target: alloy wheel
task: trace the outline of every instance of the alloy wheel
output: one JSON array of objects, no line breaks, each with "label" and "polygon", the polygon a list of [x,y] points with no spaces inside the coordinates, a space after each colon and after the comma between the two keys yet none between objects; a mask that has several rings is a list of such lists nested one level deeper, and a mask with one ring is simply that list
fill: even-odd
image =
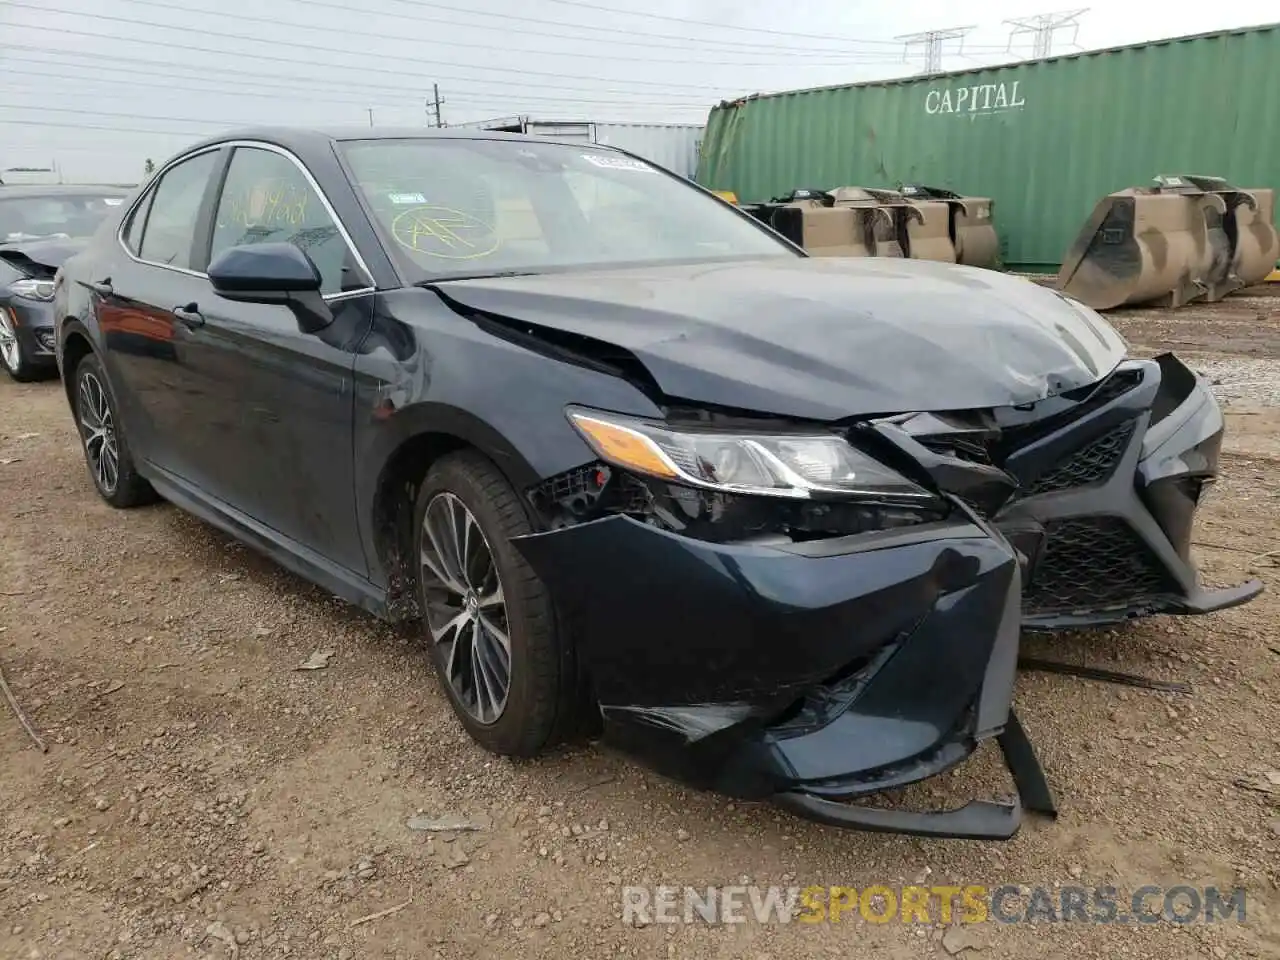
[{"label": "alloy wheel", "polygon": [[471,510],[453,493],[441,492],[430,500],[423,516],[420,563],[427,622],[433,642],[440,648],[445,677],[458,702],[474,720],[487,726],[496,722],[504,712],[511,684],[511,645],[504,591],[493,553]]},{"label": "alloy wheel", "polygon": [[20,347],[11,314],[7,309],[0,307],[0,359],[11,372],[17,371],[21,364]]},{"label": "alloy wheel", "polygon": [[78,409],[80,428],[86,453],[92,473],[101,491],[108,496],[114,493],[119,479],[119,451],[113,417],[103,385],[94,372],[85,372],[80,376]]}]

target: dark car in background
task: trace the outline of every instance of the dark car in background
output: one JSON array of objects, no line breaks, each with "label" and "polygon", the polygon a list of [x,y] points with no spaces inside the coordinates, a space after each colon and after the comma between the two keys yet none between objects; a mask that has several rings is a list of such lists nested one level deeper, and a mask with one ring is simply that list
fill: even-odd
[{"label": "dark car in background", "polygon": [[853,827],[968,837],[1012,836],[1022,807],[978,800],[956,810],[908,813],[849,802],[951,769],[988,738],[998,738],[1024,805],[1044,810],[1048,790],[1010,708],[1021,628],[1112,622],[1153,612],[1197,613],[1247,601],[1261,585],[1205,591],[1187,557],[1193,512],[1216,468],[1224,418],[1203,383],[1173,357],[1137,361],[1101,316],[1052,290],[996,272],[920,261],[812,259],[768,228],[685,180],[615,149],[476,132],[259,130],[209,140],[179,155],[58,275],[58,360],[94,484],[107,503],[128,508],[163,495],[337,594],[389,619],[417,618],[458,719],[481,745],[503,755],[533,755],[588,722],[662,772],[738,797],[774,800],[817,820]]},{"label": "dark car in background", "polygon": [[129,190],[123,188],[94,186],[36,186],[0,185],[0,364],[12,378],[23,381],[56,371],[53,344],[53,279],[64,259],[81,249],[108,214],[123,204]]}]

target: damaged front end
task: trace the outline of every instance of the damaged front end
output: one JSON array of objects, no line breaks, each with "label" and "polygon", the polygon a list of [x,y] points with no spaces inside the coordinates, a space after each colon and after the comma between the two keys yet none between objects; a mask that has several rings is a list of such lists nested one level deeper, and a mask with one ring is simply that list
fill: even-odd
[{"label": "damaged front end", "polygon": [[[544,530],[514,541],[557,599],[600,704],[607,739],[665,775],[734,797],[773,800],[809,818],[852,828],[936,836],[1006,839],[1017,831],[1023,806],[1051,813],[1053,805],[1041,772],[1009,709],[1018,653],[1023,559],[1009,540],[960,499],[925,487],[849,443],[854,469],[826,447],[730,418],[703,419],[687,429],[609,422],[621,430],[602,432],[575,422],[602,459],[541,483],[530,495]],[[990,737],[999,737],[1024,803],[973,802],[954,811],[914,812],[856,805],[848,801],[933,776],[961,762]]]},{"label": "damaged front end", "polygon": [[[1214,590],[1203,585],[1191,558],[1192,524],[1202,496],[1216,478],[1225,423],[1220,408],[1204,382],[1171,354],[1150,360],[1127,360],[1100,382],[1032,404],[942,415],[926,414],[890,418],[875,424],[931,473],[938,483],[966,498],[1026,555],[1022,623],[1026,630],[1055,630],[1109,625],[1152,614],[1203,614],[1245,603],[1262,592],[1259,580]],[[984,472],[1007,483],[975,482]]]}]

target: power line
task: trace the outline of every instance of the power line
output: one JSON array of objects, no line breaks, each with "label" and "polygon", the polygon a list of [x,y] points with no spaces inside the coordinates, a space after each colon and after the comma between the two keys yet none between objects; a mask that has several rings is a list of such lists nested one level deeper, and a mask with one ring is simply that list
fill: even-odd
[{"label": "power line", "polygon": [[[77,130],[90,130],[117,133],[128,133],[151,134],[160,136],[181,137],[191,138],[195,133],[191,131],[170,131],[129,127],[107,126],[73,123],[48,122],[43,120],[35,121],[28,119],[0,119],[0,125],[16,125],[37,124],[42,127],[50,127]],[[4,140],[5,148],[28,145],[18,144]],[[219,132],[211,127],[207,135]],[[58,146],[55,150],[68,149]]]},{"label": "power line", "polygon": [[[530,23],[538,26],[562,28],[558,33],[520,27],[520,36],[550,37],[554,40],[592,40],[588,37],[565,36],[562,29],[574,29],[627,38],[609,41],[612,46],[634,46],[652,50],[671,50],[670,42],[646,42],[636,37],[647,37],[651,40],[684,42],[726,54],[739,50],[756,54],[804,54],[809,56],[824,54],[854,58],[863,55],[859,51],[815,49],[813,45],[798,47],[779,46],[775,44],[743,44],[733,41],[699,37],[679,36],[674,33],[648,33],[614,27],[597,27],[587,23],[567,23],[562,20],[551,20],[478,10],[438,3],[415,3],[411,0],[391,0],[395,3],[410,5],[414,8],[429,8],[470,17],[486,17],[498,19],[498,24],[460,22],[456,17],[426,17],[420,14],[364,12],[373,15],[385,15],[414,23],[442,24],[449,27],[503,32],[502,49],[511,50],[512,23]],[[351,5],[325,0],[289,0],[289,3],[335,10],[351,15]],[[290,25],[310,29],[326,29],[303,24]],[[148,4],[148,0],[132,0],[132,3]],[[226,14],[233,18],[239,14]]]},{"label": "power line", "polygon": [[[301,100],[324,104],[353,105],[363,107],[371,105],[370,96],[334,97],[332,91],[297,85],[244,81],[242,86],[229,86],[243,83],[236,79],[172,76],[166,78],[165,90],[250,97],[278,101],[281,93],[290,94]],[[131,69],[113,64],[64,64],[42,58],[22,58],[10,54],[5,57],[6,63],[35,64],[57,69],[56,75],[34,71],[6,69],[6,76],[21,76],[45,82],[63,80],[77,83],[77,92],[84,93],[84,83],[120,86],[154,86],[155,72]],[[520,93],[517,98],[529,102],[572,103],[633,107],[708,109],[705,101],[663,101],[543,96]],[[380,97],[391,91],[401,102],[393,102],[391,98],[371,104],[376,107],[413,110],[420,101],[419,95],[402,87],[364,87],[352,85],[350,91],[366,89]],[[455,100],[485,103],[513,96],[504,92],[476,91],[455,95]],[[140,79],[111,79],[100,75],[100,71],[137,75]],[[68,67],[94,70],[92,74],[66,73]],[[202,86],[191,86],[193,80]]]},{"label": "power line", "polygon": [[[522,52],[539,55],[620,62],[687,64],[690,58],[664,59],[650,56],[630,57],[612,53],[605,54],[568,50],[542,50],[511,46],[505,39],[501,47],[504,53]],[[223,17],[246,23],[260,23],[292,29],[304,29],[329,32],[328,28],[269,17],[238,13],[228,13],[213,9],[199,11],[203,14]],[[698,60],[701,65],[746,67],[765,66],[845,66],[848,62],[844,60],[835,63],[809,60],[797,60],[792,56],[766,62]],[[134,4],[181,12],[189,15],[192,11],[186,6],[161,0],[128,0]],[[495,44],[469,42],[449,39],[437,41],[446,46],[494,51]],[[345,36],[365,36],[385,42],[388,38],[385,32],[370,31],[343,27],[341,33]],[[174,25],[155,22],[150,25],[168,29],[185,29]],[[52,12],[65,13],[69,11],[47,8]],[[857,58],[857,53],[848,57]],[[432,38],[413,38],[427,40]]]},{"label": "power line", "polygon": [[961,40],[960,48],[963,49],[963,37],[976,28],[973,25],[964,27],[947,28],[900,35],[896,39],[904,44],[904,57],[914,45],[922,45],[924,49],[924,66],[922,72],[927,75],[935,74],[941,71],[944,53],[944,43],[949,40]]},{"label": "power line", "polygon": [[612,15],[621,15],[693,25],[708,26],[723,30],[734,30],[800,39],[833,41],[838,40],[844,42],[896,46],[896,40],[857,39],[834,37],[829,34],[809,34],[765,28],[750,27],[651,13],[616,9],[611,7],[604,7],[581,0],[545,0],[545,2],[594,10]]},{"label": "power line", "polygon": [[1028,32],[1033,37],[1032,58],[1037,59],[1048,57],[1052,51],[1055,32],[1069,28],[1073,31],[1070,44],[1075,45],[1080,25],[1078,21],[1083,14],[1088,12],[1087,8],[1034,15],[1030,17],[1008,19],[1003,22],[1011,28],[1008,50],[1012,50],[1014,37]]},{"label": "power line", "polygon": [[[104,117],[120,117],[136,121],[159,121],[167,123],[185,123],[194,124],[204,127],[216,127],[227,129],[272,125],[267,122],[248,122],[241,120],[195,119],[188,117],[144,115],[120,112],[61,107],[51,107],[41,104],[32,106],[22,105],[13,105],[9,109],[37,111],[41,114],[49,113],[70,114]],[[41,118],[17,118],[3,121],[9,123],[30,123],[38,125],[45,125]],[[87,129],[115,129],[88,126]]]},{"label": "power line", "polygon": [[[281,81],[304,94],[315,92],[314,84],[326,84],[337,87],[343,92],[359,90],[389,92],[399,96],[418,97],[417,92],[408,89],[404,83],[390,84],[351,83],[341,80],[308,77],[292,79],[286,75],[236,69],[235,77],[260,77],[269,81]],[[63,65],[46,59],[50,53],[65,57],[76,57],[92,60],[92,64],[70,64],[70,66],[87,66],[96,71],[105,70],[116,72],[142,73],[154,83],[155,73],[151,71],[140,71],[121,66],[99,55],[70,50],[53,50],[39,46],[0,43],[0,50],[20,50],[41,53],[42,57],[37,61],[58,67]],[[205,68],[168,60],[154,60],[130,56],[127,61],[131,64],[146,64],[169,71],[196,72],[197,77],[177,77],[177,79],[224,84],[241,82],[237,79],[222,77],[210,79]],[[508,89],[563,89],[575,92],[582,90],[581,85],[544,85],[536,83],[522,84],[512,80],[474,79],[442,77],[467,83],[498,87],[505,93],[493,93],[492,96],[503,96]],[[652,98],[653,94],[648,91],[634,91],[605,88],[591,92]],[[561,95],[543,97],[523,94],[527,98],[563,102],[565,97]],[[698,96],[696,105],[705,106],[707,101]],[[269,86],[255,80],[251,86]],[[633,101],[602,101],[598,102],[628,103]],[[679,95],[694,100],[694,95]],[[273,82],[271,86],[276,87],[281,85]],[[476,91],[485,94],[489,91]]]},{"label": "power line", "polygon": [[[101,13],[83,13],[42,4],[29,4],[19,0],[5,0],[6,5],[29,10],[39,10],[43,13],[57,13],[80,19],[104,20],[110,23],[122,23],[132,27],[147,27],[189,33],[189,29],[171,24]],[[201,36],[276,46],[348,56],[358,56],[350,47],[328,46],[321,44],[308,44],[295,40],[273,40],[267,37],[257,37],[243,33],[229,33],[203,27],[199,30]],[[600,77],[569,73],[549,73],[544,70],[533,70],[524,68],[500,67],[487,63],[483,65],[461,63],[451,60],[439,60],[435,62],[450,67],[492,70],[496,73],[513,73],[528,77],[548,77],[578,81]],[[233,50],[219,50],[189,45],[183,45],[188,50],[198,50],[221,56],[250,56],[259,60],[261,55]],[[423,56],[404,56],[380,52],[378,60],[401,60],[420,64]],[[613,79],[612,83],[628,83],[646,87],[666,87],[667,84],[649,81]],[[135,37],[111,37],[105,37],[114,42],[125,41],[135,44],[147,44],[151,42]],[[96,36],[89,33],[59,26],[55,28],[55,32],[81,36]],[[721,67],[770,67],[775,64],[720,63]],[[275,56],[271,59],[286,63],[311,64],[315,61]],[[367,72],[390,73],[406,76],[404,70],[391,70],[366,67],[359,67]],[[469,44],[484,50],[495,52],[491,44]],[[289,27],[278,20],[265,19],[266,23]],[[43,29],[25,24],[16,24],[20,29]],[[549,56],[561,56],[558,51],[548,50],[543,53]],[[689,62],[689,58],[667,62],[684,64]],[[366,35],[378,37],[382,41],[388,40],[384,35]],[[265,18],[237,17],[237,19],[253,19],[260,20]],[[165,46],[172,47],[177,46],[166,41]],[[636,60],[651,64],[654,60]],[[407,74],[413,76],[422,77],[426,74]],[[141,0],[147,3],[155,3],[155,0]],[[591,54],[594,59],[603,59]],[[697,90],[692,86],[688,90]]]}]

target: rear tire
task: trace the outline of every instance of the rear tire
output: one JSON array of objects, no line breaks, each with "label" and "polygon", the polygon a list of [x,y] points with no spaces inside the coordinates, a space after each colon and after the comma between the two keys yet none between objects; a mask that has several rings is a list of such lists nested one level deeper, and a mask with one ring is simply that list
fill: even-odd
[{"label": "rear tire", "polygon": [[533,756],[575,731],[580,710],[573,653],[558,627],[553,604],[547,590],[510,540],[532,532],[531,522],[519,497],[498,469],[477,451],[464,451],[445,456],[432,465],[418,492],[414,514],[414,546],[419,594],[428,640],[442,686],[464,728],[483,748],[503,756]]},{"label": "rear tire", "polygon": [[75,415],[91,479],[100,496],[114,507],[124,509],[155,502],[158,497],[151,485],[137,473],[124,430],[106,377],[96,356],[88,353],[75,367],[72,376]]}]

